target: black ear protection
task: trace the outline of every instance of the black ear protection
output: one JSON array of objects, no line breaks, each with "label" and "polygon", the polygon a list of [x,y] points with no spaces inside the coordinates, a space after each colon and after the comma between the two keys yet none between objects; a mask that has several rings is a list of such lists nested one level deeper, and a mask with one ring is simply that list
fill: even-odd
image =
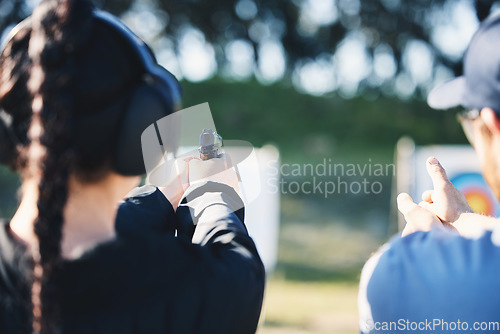
[{"label": "black ear protection", "polygon": [[152,52],[146,44],[115,16],[103,11],[95,10],[94,17],[118,33],[129,45],[140,61],[144,75],[131,94],[126,105],[117,139],[113,167],[115,171],[123,175],[140,175],[146,172],[142,154],[141,137],[143,131],[154,122],[172,113],[180,106],[181,96],[180,84],[172,74],[156,62]]},{"label": "black ear protection", "polygon": [[[140,175],[146,172],[142,154],[141,137],[143,131],[154,122],[172,113],[180,106],[181,96],[181,88],[175,77],[167,70],[158,64],[153,54],[147,45],[124,24],[116,17],[104,11],[93,10],[93,18],[117,33],[130,48],[130,52],[134,53],[143,74],[132,89],[121,93],[120,100],[126,100],[121,109],[112,166],[113,170],[122,175]],[[6,117],[0,117],[0,163],[9,164],[17,155],[16,151],[17,139],[9,121]],[[12,39],[22,26],[26,24],[27,19],[14,28],[8,40]],[[96,114],[93,122],[99,122],[99,118]]]}]

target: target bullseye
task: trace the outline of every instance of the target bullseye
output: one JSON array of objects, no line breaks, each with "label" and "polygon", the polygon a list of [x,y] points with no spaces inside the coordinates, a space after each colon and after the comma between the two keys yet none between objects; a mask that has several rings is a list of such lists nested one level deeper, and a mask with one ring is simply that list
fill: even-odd
[{"label": "target bullseye", "polygon": [[481,174],[477,173],[462,173],[454,176],[451,180],[455,187],[463,192],[472,210],[475,212],[490,216],[498,216],[500,213],[500,206],[494,196]]}]

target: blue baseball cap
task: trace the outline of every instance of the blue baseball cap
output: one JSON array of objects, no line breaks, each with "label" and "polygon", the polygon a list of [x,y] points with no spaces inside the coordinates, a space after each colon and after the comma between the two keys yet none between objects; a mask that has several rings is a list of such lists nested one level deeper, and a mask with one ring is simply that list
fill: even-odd
[{"label": "blue baseball cap", "polygon": [[474,35],[470,43],[464,58],[464,75],[460,77],[450,80],[432,90],[428,96],[427,102],[431,108],[438,109],[447,109],[459,106],[462,106],[468,109],[476,109],[480,110],[485,107],[490,107],[498,114],[500,114],[500,12],[498,14],[491,16],[484,21]]}]

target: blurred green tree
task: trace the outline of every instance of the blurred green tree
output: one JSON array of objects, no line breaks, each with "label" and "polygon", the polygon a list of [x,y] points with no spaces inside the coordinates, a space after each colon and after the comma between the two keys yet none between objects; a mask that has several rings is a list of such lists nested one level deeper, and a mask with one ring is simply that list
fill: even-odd
[{"label": "blurred green tree", "polygon": [[[227,46],[236,41],[240,42],[234,53],[248,52],[253,59],[252,75],[262,57],[267,57],[263,45],[270,40],[282,46],[283,70],[270,80],[285,78],[290,79],[308,64],[316,64],[320,72],[340,54],[339,46],[351,39],[361,43],[345,49],[344,58],[348,58],[349,54],[362,52],[364,56],[360,61],[366,68],[357,75],[353,74],[355,81],[351,90],[359,92],[383,89],[388,81],[391,90],[396,82],[404,88],[405,80],[413,81],[413,88],[406,89],[409,94],[424,92],[445,71],[446,75],[459,74],[461,70],[461,55],[465,47],[449,46],[447,50],[443,45],[450,42],[445,34],[437,34],[436,26],[451,20],[453,7],[459,3],[468,3],[470,8],[475,9],[478,20],[484,19],[497,1],[491,0],[414,0],[410,1],[398,0],[212,0],[95,0],[97,5],[117,15],[126,16],[141,8],[146,8],[152,16],[139,16],[136,20],[139,24],[148,25],[149,32],[157,36],[147,36],[147,40],[167,36],[173,53],[179,53],[179,40],[188,27],[201,32],[203,37],[213,48],[215,62],[220,73],[229,61]],[[0,28],[2,32],[29,14],[36,0],[0,0]],[[429,59],[422,67],[408,68],[425,57]],[[162,23],[154,29],[150,26],[154,20]],[[328,87],[332,90],[339,86],[332,81]],[[407,55],[408,50],[417,55],[412,58]],[[337,83],[345,78],[341,76],[336,79]],[[429,75],[422,75],[417,72],[429,72]],[[346,67],[341,62],[336,68],[342,67]],[[442,28],[439,32],[451,32]],[[447,28],[454,29],[451,23]],[[325,76],[331,73],[325,70]],[[354,69],[359,69],[355,62]]]}]

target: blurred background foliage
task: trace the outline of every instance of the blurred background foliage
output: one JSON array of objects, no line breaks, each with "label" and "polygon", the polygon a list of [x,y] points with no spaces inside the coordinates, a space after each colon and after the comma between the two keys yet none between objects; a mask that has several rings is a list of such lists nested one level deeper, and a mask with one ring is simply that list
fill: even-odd
[{"label": "blurred background foliage", "polygon": [[[471,37],[481,20],[500,7],[497,0],[268,0],[95,0],[96,5],[119,16],[153,47],[159,62],[174,73],[182,82],[185,107],[209,101],[217,128],[224,138],[247,140],[258,147],[270,143],[279,147],[282,163],[321,163],[326,157],[336,163],[393,163],[394,147],[400,136],[411,135],[418,145],[437,144],[465,144],[466,140],[453,113],[429,110],[424,100],[429,90],[437,84],[460,73],[462,56]],[[381,194],[334,194],[326,199],[322,195],[282,194],[278,268],[270,277],[266,299],[264,333],[357,333],[356,292],[361,267],[372,252],[395,232],[391,218],[392,194],[392,174],[375,178],[384,185]],[[9,29],[31,12],[38,0],[0,0],[0,28],[4,40]],[[0,167],[0,217],[11,217],[17,204],[18,176]],[[300,181],[300,178],[282,177],[287,181]],[[358,176],[350,181],[362,181]]]},{"label": "blurred background foliage", "polygon": [[300,93],[280,83],[264,86],[255,81],[230,83],[220,79],[213,79],[202,84],[185,82],[183,86],[185,91],[184,104],[188,106],[209,101],[215,123],[223,131],[226,138],[248,140],[258,147],[268,143],[273,143],[278,146],[282,154],[283,162],[290,163],[297,161],[320,161],[325,157],[354,160],[365,157],[368,152],[385,162],[391,161],[395,142],[404,135],[411,134],[419,145],[442,143],[467,143],[454,114],[430,109],[423,100],[416,99],[411,101],[382,97],[375,99],[363,95],[357,98],[345,99],[333,94],[329,94],[318,97]]},{"label": "blurred background foliage", "polygon": [[[345,97],[360,94],[381,94],[400,97],[425,96],[431,86],[461,71],[461,57],[472,34],[481,20],[498,7],[498,2],[491,0],[307,0],[176,0],[94,0],[98,6],[122,17],[139,35],[150,43],[157,52],[159,61],[181,78],[185,77],[191,81],[201,81],[216,75],[238,80],[257,79],[260,83],[290,82],[298,89],[317,95],[336,90]],[[0,0],[0,31],[5,31],[30,13],[37,0]]]}]

